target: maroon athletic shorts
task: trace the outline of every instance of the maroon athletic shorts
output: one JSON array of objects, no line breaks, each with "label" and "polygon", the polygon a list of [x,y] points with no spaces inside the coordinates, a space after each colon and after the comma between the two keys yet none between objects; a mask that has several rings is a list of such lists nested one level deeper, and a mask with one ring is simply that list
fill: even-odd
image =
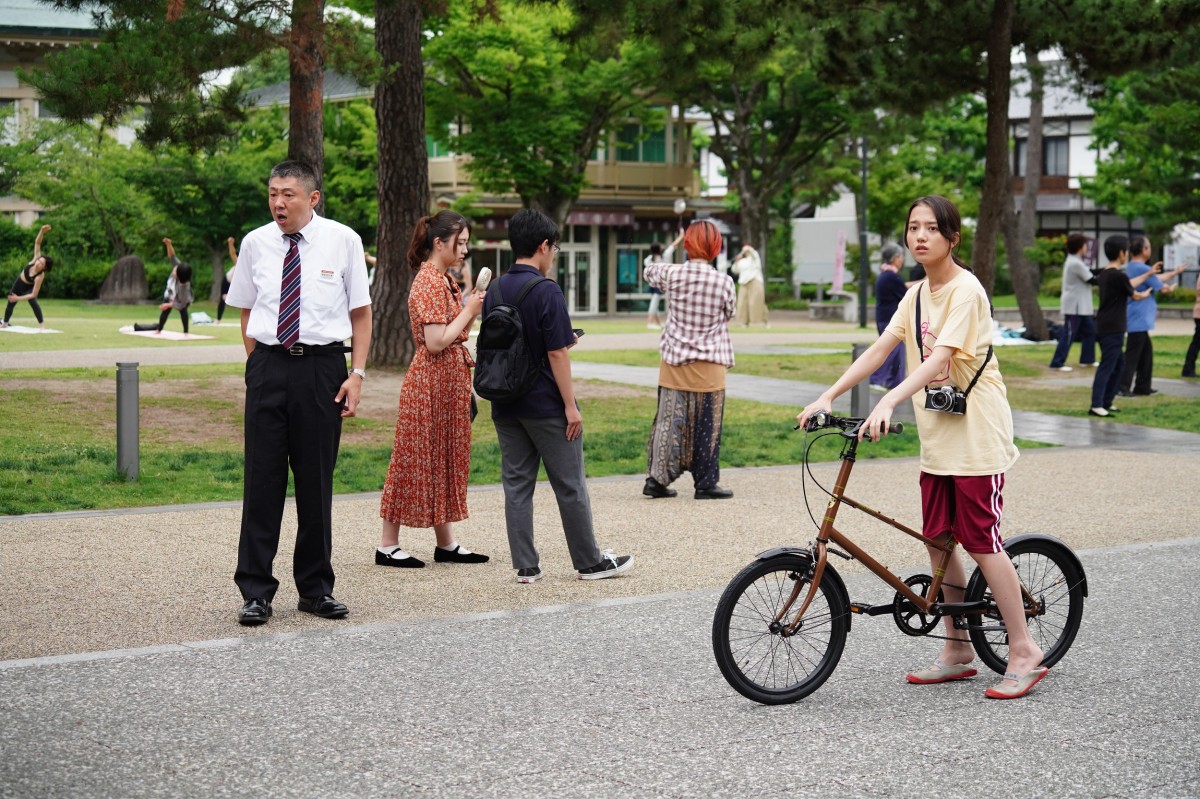
[{"label": "maroon athletic shorts", "polygon": [[1003,551],[1000,524],[1002,518],[1004,474],[977,476],[955,476],[930,474],[922,471],[920,475],[923,518],[923,536],[934,540],[949,531],[966,551],[973,553],[998,553]]}]

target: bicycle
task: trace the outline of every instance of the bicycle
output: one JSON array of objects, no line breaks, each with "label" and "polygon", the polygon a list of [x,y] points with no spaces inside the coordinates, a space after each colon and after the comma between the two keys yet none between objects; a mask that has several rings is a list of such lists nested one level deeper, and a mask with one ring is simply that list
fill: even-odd
[{"label": "bicycle", "polygon": [[[943,575],[958,545],[951,535],[933,540],[844,494],[861,444],[857,435],[865,420],[818,413],[807,422],[806,433],[833,428],[804,446],[801,471],[830,496],[816,539],[807,547],[780,546],[760,553],[727,585],[716,607],[712,633],[714,654],[724,678],[743,696],[766,705],[796,702],[816,690],[829,678],[841,658],[853,615],[877,616],[889,613],[902,633],[913,636],[928,636],[946,615],[952,617],[954,629],[967,631],[973,648],[986,666],[1003,675],[1007,664],[1007,633],[982,572],[976,567],[965,588],[964,602],[942,602]],[[1041,533],[1011,537],[1003,546],[1017,568],[1030,630],[1044,654],[1042,665],[1051,667],[1065,655],[1077,634],[1088,589],[1083,566],[1073,551],[1059,539]],[[860,511],[944,553],[933,575],[917,574],[904,579],[889,571],[834,526],[842,504]],[[830,554],[859,562],[897,592],[891,602],[875,605],[850,600],[844,582],[827,559]],[[828,435],[842,435],[841,464],[832,492],[817,483],[810,470],[809,453],[815,441]],[[895,423],[889,432],[901,433],[904,425]]]}]

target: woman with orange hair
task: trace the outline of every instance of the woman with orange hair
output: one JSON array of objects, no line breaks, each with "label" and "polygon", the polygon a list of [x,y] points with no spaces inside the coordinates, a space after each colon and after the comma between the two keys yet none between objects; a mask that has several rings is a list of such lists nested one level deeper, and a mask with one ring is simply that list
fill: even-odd
[{"label": "woman with orange hair", "polygon": [[691,223],[683,239],[688,261],[682,264],[656,263],[645,268],[646,282],[672,297],[660,346],[661,356],[657,410],[648,447],[648,476],[642,493],[652,498],[676,497],[677,492],[667,487],[686,470],[692,472],[695,499],[725,499],[733,496],[733,491],[719,487],[719,454],[727,369],[735,364],[727,323],[735,314],[735,291],[732,279],[709,265],[722,249],[722,236],[713,223],[703,220]]}]

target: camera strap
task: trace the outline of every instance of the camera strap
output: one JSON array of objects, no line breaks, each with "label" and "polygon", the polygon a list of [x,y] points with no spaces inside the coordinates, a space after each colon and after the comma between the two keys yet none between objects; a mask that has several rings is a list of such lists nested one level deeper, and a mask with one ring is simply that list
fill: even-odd
[{"label": "camera strap", "polygon": [[[918,289],[916,300],[916,323],[914,327],[914,338],[916,342],[917,349],[921,363],[924,363],[925,359],[923,348],[919,333],[921,325],[921,294],[924,287],[923,286]],[[987,353],[983,362],[966,388],[963,392],[964,399],[969,394],[979,379],[984,369],[990,360],[993,354],[993,346],[989,345]]]}]

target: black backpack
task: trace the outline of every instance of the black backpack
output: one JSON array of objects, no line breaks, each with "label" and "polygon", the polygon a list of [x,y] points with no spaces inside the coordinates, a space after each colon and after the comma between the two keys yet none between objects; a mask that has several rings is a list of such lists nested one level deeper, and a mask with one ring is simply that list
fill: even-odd
[{"label": "black backpack", "polygon": [[523,320],[519,308],[528,293],[547,278],[539,276],[527,281],[512,304],[506,303],[502,289],[503,279],[497,280],[494,287],[499,301],[483,318],[477,340],[474,387],[477,394],[493,402],[510,403],[525,395],[534,387],[541,373],[541,362],[533,358],[524,330]]}]

